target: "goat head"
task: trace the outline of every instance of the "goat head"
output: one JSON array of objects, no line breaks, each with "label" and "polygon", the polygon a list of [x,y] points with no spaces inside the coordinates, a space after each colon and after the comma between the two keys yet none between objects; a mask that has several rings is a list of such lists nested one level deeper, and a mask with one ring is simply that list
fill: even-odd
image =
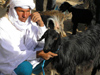
[{"label": "goat head", "polygon": [[43,48],[44,52],[48,53],[46,52],[52,51],[50,52],[55,52],[60,44],[61,43],[61,39],[60,34],[56,32],[56,31],[52,29],[48,29],[44,34],[38,41],[42,41],[40,40],[45,39],[44,50]]}]

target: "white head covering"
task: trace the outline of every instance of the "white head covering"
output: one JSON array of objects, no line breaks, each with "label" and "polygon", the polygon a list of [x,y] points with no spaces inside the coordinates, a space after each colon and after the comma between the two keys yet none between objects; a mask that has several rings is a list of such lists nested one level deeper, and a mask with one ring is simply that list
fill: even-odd
[{"label": "white head covering", "polygon": [[32,9],[36,8],[35,7],[35,5],[33,1],[34,0],[10,0],[10,6],[11,8],[24,6],[28,6]]},{"label": "white head covering", "polygon": [[30,18],[27,19],[26,22],[21,22],[18,17],[17,13],[15,9],[15,7],[20,7],[26,9],[27,8],[34,9],[35,7],[35,2],[34,4],[33,0],[10,0],[10,6],[8,15],[9,19],[11,22],[17,29],[22,30],[26,29],[30,21]]}]

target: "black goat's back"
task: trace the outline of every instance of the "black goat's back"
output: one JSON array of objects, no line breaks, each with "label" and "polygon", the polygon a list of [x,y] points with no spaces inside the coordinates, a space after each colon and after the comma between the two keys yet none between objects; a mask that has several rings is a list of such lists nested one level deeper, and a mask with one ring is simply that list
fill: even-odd
[{"label": "black goat's back", "polygon": [[72,15],[72,22],[75,23],[84,23],[89,24],[93,18],[93,15],[91,11],[87,9],[79,9],[73,8],[72,13],[73,17]]},{"label": "black goat's back", "polygon": [[[64,75],[68,75],[72,74],[70,75],[75,75],[75,67],[85,61],[86,62],[88,62],[90,60],[94,60],[96,58],[100,57],[99,52],[100,54],[100,45],[99,47],[100,43],[100,39],[99,41],[100,37],[100,25],[98,25],[93,27],[92,27],[85,31],[81,33],[75,35],[71,35],[67,37],[62,38],[62,43],[61,48],[58,52],[58,57],[56,57],[54,58],[52,64],[53,62],[53,65],[57,70],[60,74]],[[73,72],[73,74],[70,73]]]}]

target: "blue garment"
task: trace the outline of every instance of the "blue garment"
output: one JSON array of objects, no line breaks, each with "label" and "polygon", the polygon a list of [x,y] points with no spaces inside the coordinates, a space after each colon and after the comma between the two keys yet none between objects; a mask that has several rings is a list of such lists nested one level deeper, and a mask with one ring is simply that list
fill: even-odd
[{"label": "blue garment", "polygon": [[[42,70],[42,63],[44,62],[42,62],[39,64],[33,69],[32,70],[32,66],[30,62],[26,61],[23,62],[14,70],[17,75],[31,75],[32,73],[37,74],[39,74]],[[46,59],[44,66],[45,67],[48,65],[51,60],[51,59],[47,60]]]},{"label": "blue garment", "polygon": [[[37,74],[39,74],[42,70],[42,66],[43,62],[42,62],[36,66],[33,70],[32,73]],[[44,66],[45,68],[49,63],[50,61],[51,63],[51,59],[47,60],[46,59]]]},{"label": "blue garment", "polygon": [[23,62],[14,70],[17,75],[31,75],[32,73],[32,65],[29,63],[31,62],[25,61]]}]

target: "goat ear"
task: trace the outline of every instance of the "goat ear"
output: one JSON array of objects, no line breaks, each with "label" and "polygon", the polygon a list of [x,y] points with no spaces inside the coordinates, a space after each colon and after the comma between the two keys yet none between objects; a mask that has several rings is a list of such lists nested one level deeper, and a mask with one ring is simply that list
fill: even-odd
[{"label": "goat ear", "polygon": [[37,41],[42,41],[40,40],[44,39],[44,34],[43,36]]},{"label": "goat ear", "polygon": [[47,30],[43,35],[38,41],[41,41],[42,39],[46,38],[47,34]]}]

